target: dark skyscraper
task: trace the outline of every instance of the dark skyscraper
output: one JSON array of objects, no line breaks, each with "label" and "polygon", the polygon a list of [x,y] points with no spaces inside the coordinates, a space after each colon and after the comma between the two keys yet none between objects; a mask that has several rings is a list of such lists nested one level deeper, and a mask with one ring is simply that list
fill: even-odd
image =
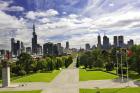
[{"label": "dark skyscraper", "polygon": [[110,46],[109,39],[107,36],[104,36],[103,39],[103,49],[109,49]]},{"label": "dark skyscraper", "polygon": [[114,47],[117,47],[118,45],[118,37],[116,36],[114,36]]},{"label": "dark skyscraper", "polygon": [[12,55],[16,54],[14,52],[15,40],[14,38],[11,38],[11,51]]},{"label": "dark skyscraper", "polygon": [[13,57],[19,56],[22,52],[23,47],[24,45],[22,44],[24,43],[18,40],[16,42],[14,38],[11,38],[11,52],[12,56],[15,56]]},{"label": "dark skyscraper", "polygon": [[134,42],[131,38],[127,43],[128,47],[132,47],[134,44]]},{"label": "dark skyscraper", "polygon": [[25,49],[24,44],[25,43],[21,42],[21,53],[25,52]]},{"label": "dark skyscraper", "polygon": [[124,47],[124,37],[123,36],[119,36],[118,39],[118,43],[119,47]]},{"label": "dark skyscraper", "polygon": [[26,47],[26,53],[31,54],[32,53],[31,48],[32,47]]},{"label": "dark skyscraper", "polygon": [[66,45],[66,49],[69,49],[69,42],[67,40]]},{"label": "dark skyscraper", "polygon": [[90,50],[90,44],[88,42],[86,45],[85,43],[85,48],[86,50]]},{"label": "dark skyscraper", "polygon": [[98,42],[97,47],[100,48],[101,48],[102,44],[101,46],[101,37],[102,36],[98,35]]},{"label": "dark skyscraper", "polygon": [[37,36],[35,30],[35,25],[33,23],[33,32],[32,45],[32,54],[37,54]]},{"label": "dark skyscraper", "polygon": [[21,52],[21,44],[19,40],[18,40],[16,44],[17,55],[19,55]]},{"label": "dark skyscraper", "polygon": [[47,44],[46,42],[43,46],[43,53],[44,55],[48,55],[52,56],[53,54],[53,43],[49,42]]}]

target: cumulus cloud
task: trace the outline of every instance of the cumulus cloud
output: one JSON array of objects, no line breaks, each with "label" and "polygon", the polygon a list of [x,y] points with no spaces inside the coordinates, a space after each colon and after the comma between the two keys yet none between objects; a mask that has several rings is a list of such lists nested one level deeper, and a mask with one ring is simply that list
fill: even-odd
[{"label": "cumulus cloud", "polygon": [[[26,41],[29,36],[30,35],[26,35],[30,33],[28,32],[26,24],[24,24],[23,20],[21,20],[13,16],[8,15],[5,13],[1,11],[0,12],[0,21],[1,19],[0,24],[0,41],[1,39],[0,43],[2,46],[0,48],[9,49],[10,47],[10,38],[13,37],[14,37],[20,40],[25,41]],[[3,46],[5,47],[2,47]]]},{"label": "cumulus cloud", "polygon": [[11,6],[9,5],[13,3],[13,1],[0,1],[0,10],[3,11],[16,11],[16,12],[20,11],[24,11],[24,8],[20,6]]},{"label": "cumulus cloud", "polygon": [[[16,38],[22,40],[27,44],[31,44],[32,30],[32,22],[35,22],[36,26],[36,31],[38,35],[40,45],[41,44],[42,44],[49,41],[58,42],[62,42],[64,46],[66,41],[70,41],[71,47],[75,47],[79,48],[80,46],[82,47],[86,46],[83,44],[88,43],[92,44],[97,44],[97,33],[101,33],[102,36],[104,32],[110,37],[110,41],[112,44],[113,40],[113,36],[116,35],[125,35],[125,42],[131,38],[135,40],[136,43],[140,43],[139,33],[140,19],[140,11],[138,6],[140,2],[137,0],[134,3],[133,0],[86,0],[88,2],[86,7],[82,8],[77,6],[80,10],[80,13],[76,8],[75,10],[77,2],[79,5],[80,0],[75,1],[76,0],[62,0],[65,1],[63,4],[70,4],[70,6],[66,5],[61,5],[58,9],[58,7],[53,9],[52,7],[48,9],[44,10],[40,10],[40,8],[43,8],[47,6],[41,6],[38,4],[39,9],[26,12],[24,17],[19,19],[13,16],[11,16],[1,11],[0,12],[0,31],[1,39],[4,39],[4,41],[1,41],[0,44],[4,44],[4,42],[8,41],[7,37],[3,37],[7,35],[8,35],[9,31],[13,31]],[[8,7],[10,5],[7,3],[2,3],[4,4],[0,5],[0,9],[4,9]],[[10,6],[15,8],[12,9],[18,10],[18,9],[23,11],[25,9],[23,9],[19,6],[20,7]],[[70,13],[68,9],[69,9],[77,11],[77,13],[73,12]],[[62,16],[60,12],[60,11],[60,9],[63,14]],[[2,33],[3,30],[7,32]],[[36,3],[40,1],[36,0]],[[64,10],[64,6],[68,6],[65,8]],[[44,0],[46,4],[47,1],[45,0]],[[86,2],[85,1],[85,0],[81,0],[82,1]],[[130,3],[132,4],[128,4],[128,2]],[[42,0],[41,3],[43,3]],[[49,6],[48,4],[47,7]]]},{"label": "cumulus cloud", "polygon": [[26,18],[32,19],[36,19],[42,17],[51,17],[55,16],[59,14],[56,10],[52,9],[50,9],[46,11],[37,11],[39,12],[30,11],[26,14]]}]

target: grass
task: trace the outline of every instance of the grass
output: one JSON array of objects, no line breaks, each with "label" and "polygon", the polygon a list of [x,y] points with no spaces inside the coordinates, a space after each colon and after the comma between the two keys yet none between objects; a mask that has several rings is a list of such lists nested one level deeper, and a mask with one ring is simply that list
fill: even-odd
[{"label": "grass", "polygon": [[30,75],[17,78],[12,80],[12,82],[50,82],[58,75],[60,71],[58,70],[56,70],[51,73],[37,73]]},{"label": "grass", "polygon": [[[100,93],[140,93],[140,87],[136,87],[138,88],[119,88],[105,89],[100,89]],[[95,89],[80,89],[80,93],[99,93],[97,91],[99,90]]]},{"label": "grass", "polygon": [[129,71],[129,77],[134,80],[140,81],[140,76],[137,72],[133,71]]},{"label": "grass", "polygon": [[35,91],[0,91],[0,93],[41,93],[41,90],[37,90]]},{"label": "grass", "polygon": [[79,80],[81,81],[94,80],[100,80],[113,79],[117,78],[119,76],[105,72],[101,71],[87,71],[84,69],[80,69],[79,72]]}]

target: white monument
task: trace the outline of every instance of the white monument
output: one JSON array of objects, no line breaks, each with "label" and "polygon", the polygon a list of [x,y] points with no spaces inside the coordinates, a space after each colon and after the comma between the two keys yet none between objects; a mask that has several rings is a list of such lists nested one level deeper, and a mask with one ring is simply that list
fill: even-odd
[{"label": "white monument", "polygon": [[8,62],[9,61],[3,60],[2,63],[3,66],[2,71],[2,87],[9,87],[10,85],[10,68]]}]

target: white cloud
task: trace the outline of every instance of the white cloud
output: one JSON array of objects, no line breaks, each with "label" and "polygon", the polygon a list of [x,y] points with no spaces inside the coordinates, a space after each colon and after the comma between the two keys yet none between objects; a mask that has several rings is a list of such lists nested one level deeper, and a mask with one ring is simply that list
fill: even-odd
[{"label": "white cloud", "polygon": [[24,8],[20,6],[8,6],[12,3],[14,2],[12,1],[0,1],[0,10],[3,11],[24,11]]},{"label": "white cloud", "polygon": [[24,11],[24,8],[20,6],[10,6],[12,7],[8,7],[2,10],[6,11]]},{"label": "white cloud", "polygon": [[24,24],[23,20],[17,19],[16,17],[8,15],[5,13],[1,11],[0,12],[0,21],[1,19],[0,24],[0,41],[1,39],[0,44],[1,45],[4,47],[0,47],[0,48],[9,49],[10,49],[10,38],[13,37],[14,37],[20,40],[25,41],[30,41],[28,40],[29,38],[29,33],[27,29],[26,24]]},{"label": "white cloud", "polygon": [[50,9],[46,11],[37,11],[39,12],[30,11],[26,14],[26,18],[33,19],[31,20],[36,19],[40,17],[51,17],[55,16],[59,14],[56,10],[52,9]]},{"label": "white cloud", "polygon": [[[89,0],[88,6],[84,9],[82,13],[78,14],[73,14],[73,13],[69,15],[65,12],[62,13],[66,15],[61,17],[59,16],[58,18],[59,13],[55,10],[54,9],[50,9],[46,11],[29,11],[26,15],[27,20],[23,18],[19,20],[15,17],[11,16],[8,15],[3,12],[0,12],[0,30],[1,28],[0,33],[2,37],[0,39],[4,40],[3,43],[1,40],[0,44],[4,44],[5,40],[7,42],[8,41],[7,37],[3,37],[9,33],[8,27],[9,28],[24,28],[14,31],[16,35],[15,37],[18,39],[23,40],[26,44],[31,44],[32,30],[33,29],[29,29],[25,26],[27,26],[31,27],[32,21],[31,21],[27,19],[35,20],[36,24],[36,31],[38,35],[39,39],[39,43],[43,44],[44,43],[52,40],[54,42],[62,42],[63,44],[67,41],[70,41],[71,47],[84,47],[85,45],[84,46],[85,43],[96,44],[97,42],[97,34],[99,31],[102,35],[102,33],[106,32],[110,38],[111,44],[113,40],[113,35],[124,35],[126,36],[125,40],[127,40],[131,38],[135,40],[136,43],[140,43],[140,37],[139,39],[140,32],[138,32],[140,25],[140,12],[139,8],[136,8],[134,3],[130,0],[119,0],[117,3],[117,0]],[[72,4],[72,5],[76,3],[76,1],[71,0],[67,2]],[[9,5],[6,3],[1,7],[6,7]],[[133,4],[127,4],[127,1],[129,1]],[[2,31],[7,31],[3,33]],[[53,39],[51,39],[55,37],[57,38]],[[116,7],[119,6],[121,7]]]}]

